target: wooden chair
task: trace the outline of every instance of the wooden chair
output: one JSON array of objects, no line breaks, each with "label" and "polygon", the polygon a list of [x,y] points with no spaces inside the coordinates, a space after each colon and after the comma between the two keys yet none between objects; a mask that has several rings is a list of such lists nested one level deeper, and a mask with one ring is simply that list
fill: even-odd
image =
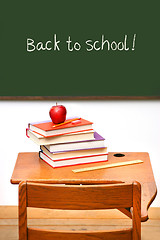
[{"label": "wooden chair", "polygon": [[[104,240],[108,239],[119,240],[123,239],[130,240],[130,239],[139,240],[141,239],[141,187],[138,182],[128,183],[115,184],[95,185],[58,185],[37,183],[27,182],[21,182],[19,186],[19,240],[52,240],[50,239],[59,240],[98,240],[102,239]],[[128,208],[132,208],[132,227],[126,229],[122,229],[109,231],[108,230],[102,231],[64,231],[50,230],[38,229],[30,227],[27,227],[27,207],[44,208],[54,209],[75,210],[86,210],[101,209]]]}]

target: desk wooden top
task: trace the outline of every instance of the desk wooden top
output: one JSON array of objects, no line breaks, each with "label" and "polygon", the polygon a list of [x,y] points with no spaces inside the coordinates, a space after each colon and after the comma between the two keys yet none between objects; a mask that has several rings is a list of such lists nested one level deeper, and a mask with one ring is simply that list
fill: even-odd
[{"label": "desk wooden top", "polygon": [[97,166],[102,165],[107,163],[98,163],[73,166],[57,168],[54,169],[40,159],[37,152],[26,152],[24,153],[19,153],[17,159],[13,173],[11,179],[11,184],[17,184],[24,180],[33,181],[37,181],[49,183],[64,183],[68,184],[75,183],[95,184],[99,183],[120,182],[127,182],[136,181],[140,182],[142,190],[142,196],[141,219],[142,221],[146,221],[148,218],[148,209],[155,197],[157,192],[156,185],[150,161],[149,154],[145,152],[123,152],[124,157],[114,157],[115,152],[110,152],[108,156],[108,163],[136,160],[139,159],[144,162],[140,164],[130,165],[113,168],[96,170],[88,172],[77,173],[73,173],[72,170],[84,167]]}]

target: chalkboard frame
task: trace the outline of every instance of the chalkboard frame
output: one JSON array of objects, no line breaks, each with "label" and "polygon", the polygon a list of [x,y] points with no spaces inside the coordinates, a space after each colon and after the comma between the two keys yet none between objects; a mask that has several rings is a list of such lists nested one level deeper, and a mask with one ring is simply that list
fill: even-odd
[{"label": "chalkboard frame", "polygon": [[42,101],[59,100],[119,100],[117,101],[122,100],[160,100],[160,96],[0,96],[0,101],[20,101]]},{"label": "chalkboard frame", "polygon": [[[102,1],[101,5],[93,1],[89,1],[84,4],[74,4],[73,0],[67,2],[61,3],[54,1],[50,4],[39,3],[39,1],[32,2],[32,9],[28,3],[24,5],[19,0],[15,2],[11,1],[2,1],[3,13],[1,17],[3,26],[1,57],[3,61],[3,65],[0,77],[2,80],[1,86],[0,101],[15,100],[22,101],[74,100],[160,100],[160,89],[158,61],[159,57],[157,49],[158,43],[158,4],[148,3],[145,1],[134,3],[131,7],[128,1],[116,3],[116,5],[110,1]],[[34,39],[35,43],[50,43],[48,48],[42,49],[38,49],[32,52],[27,50],[27,43],[28,39]],[[68,46],[69,36],[72,40],[72,44],[79,43],[81,51],[75,48],[73,52]],[[79,88],[72,88],[76,80],[79,84]],[[91,51],[89,46],[91,42],[94,47]],[[56,47],[59,41],[60,50]],[[120,47],[111,47],[112,44]],[[61,81],[61,88],[58,86]],[[52,49],[50,44],[53,44]]]}]

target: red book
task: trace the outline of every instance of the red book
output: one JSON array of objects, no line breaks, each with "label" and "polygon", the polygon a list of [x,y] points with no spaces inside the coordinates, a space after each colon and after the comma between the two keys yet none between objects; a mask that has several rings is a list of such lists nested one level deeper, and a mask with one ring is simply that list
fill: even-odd
[{"label": "red book", "polygon": [[66,134],[71,134],[77,132],[89,131],[93,130],[92,125],[93,123],[87,120],[80,118],[79,120],[68,122],[71,119],[67,119],[64,123],[65,124],[55,125],[52,121],[48,121],[36,123],[29,123],[28,128],[32,130],[32,131],[41,135],[44,137],[51,137]]},{"label": "red book", "polygon": [[39,155],[41,159],[49,165],[54,168],[59,167],[69,166],[78,165],[84,164],[93,163],[103,162],[108,160],[107,158],[107,154],[101,154],[94,156],[95,155],[91,156],[90,156],[79,158],[72,159],[68,160],[62,160],[54,161],[50,159],[47,155],[42,152],[39,152]]}]

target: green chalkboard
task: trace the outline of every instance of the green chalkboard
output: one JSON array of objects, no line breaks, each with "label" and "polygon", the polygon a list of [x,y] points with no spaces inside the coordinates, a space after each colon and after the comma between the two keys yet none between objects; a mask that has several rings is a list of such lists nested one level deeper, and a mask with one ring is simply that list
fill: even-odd
[{"label": "green chalkboard", "polygon": [[1,25],[0,50],[1,65],[0,76],[0,96],[160,96],[159,52],[159,38],[160,34],[159,25],[159,1],[127,1],[96,0],[77,1],[73,0],[63,1],[48,0],[44,1],[38,0],[27,1],[17,0],[1,0],[0,27]]}]

